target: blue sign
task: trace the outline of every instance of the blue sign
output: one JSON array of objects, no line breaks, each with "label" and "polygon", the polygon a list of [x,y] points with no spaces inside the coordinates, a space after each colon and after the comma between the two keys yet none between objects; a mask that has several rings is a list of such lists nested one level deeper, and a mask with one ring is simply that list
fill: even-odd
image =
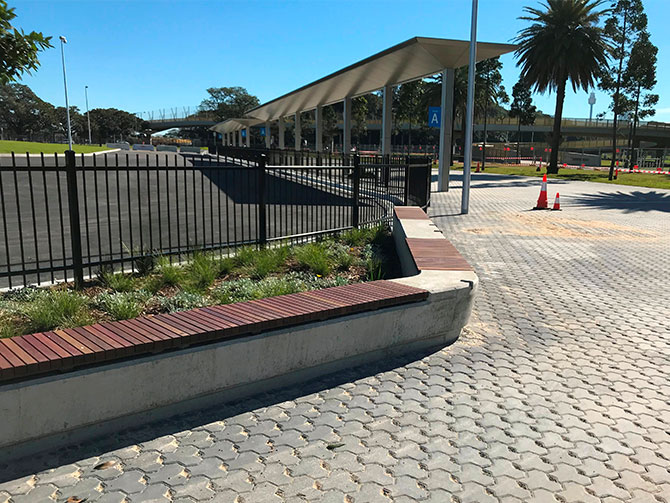
[{"label": "blue sign", "polygon": [[242,128],[241,133],[242,138],[246,138],[246,129],[243,129]]},{"label": "blue sign", "polygon": [[441,107],[429,107],[428,118],[428,126],[430,127],[441,128]]},{"label": "blue sign", "polygon": [[260,132],[262,137],[266,136],[265,135],[265,127],[260,127]]}]

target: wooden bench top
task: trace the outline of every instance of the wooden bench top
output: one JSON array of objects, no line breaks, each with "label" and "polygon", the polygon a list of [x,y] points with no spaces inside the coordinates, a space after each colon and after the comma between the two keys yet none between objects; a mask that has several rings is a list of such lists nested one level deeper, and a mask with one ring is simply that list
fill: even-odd
[{"label": "wooden bench top", "polygon": [[[416,266],[419,271],[428,270],[457,271],[473,271],[472,267],[458,251],[442,234],[433,238],[406,238],[405,240],[413,260]],[[427,215],[420,207],[395,207],[394,210],[396,218],[401,221],[406,220],[429,220]]]},{"label": "wooden bench top", "polygon": [[412,238],[407,238],[406,241],[414,261],[419,271],[428,270],[463,271],[472,271],[473,269],[457,250],[446,238],[434,239]]},{"label": "wooden bench top", "polygon": [[298,293],[239,303],[213,306],[174,313],[146,316],[124,321],[102,323],[81,327],[0,339],[0,381],[5,381],[72,369],[86,365],[105,362],[209,342],[220,341],[280,328],[423,300],[429,296],[427,291],[393,282],[382,280]]}]

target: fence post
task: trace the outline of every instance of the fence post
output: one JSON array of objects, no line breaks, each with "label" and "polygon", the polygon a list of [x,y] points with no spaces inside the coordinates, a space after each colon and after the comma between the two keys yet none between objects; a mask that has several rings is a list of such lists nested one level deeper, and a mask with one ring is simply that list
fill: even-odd
[{"label": "fence post", "polygon": [[405,159],[406,165],[405,164],[404,183],[404,206],[409,206],[409,190],[410,168],[410,162],[411,156],[407,155]]},{"label": "fence post", "polygon": [[356,229],[359,225],[360,194],[360,158],[358,154],[354,155],[353,178],[353,197],[352,220],[352,226]]},{"label": "fence post", "polygon": [[266,206],[266,161],[267,159],[265,154],[261,154],[258,163],[258,205],[257,209],[258,215],[258,225],[259,233],[258,240],[261,247],[265,247],[267,240],[267,229]]},{"label": "fence post", "polygon": [[75,152],[70,150],[65,151],[66,169],[66,174],[68,201],[68,205],[70,228],[73,269],[75,288],[80,290],[83,286],[83,267],[80,222],[78,194],[75,159]]}]

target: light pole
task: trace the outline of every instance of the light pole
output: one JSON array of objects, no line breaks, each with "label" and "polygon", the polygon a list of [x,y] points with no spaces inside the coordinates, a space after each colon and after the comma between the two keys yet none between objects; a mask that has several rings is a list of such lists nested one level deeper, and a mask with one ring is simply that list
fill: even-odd
[{"label": "light pole", "polygon": [[64,55],[64,45],[68,42],[64,36],[60,36],[62,61],[64,83],[67,123],[68,138],[69,150],[72,151],[73,149],[72,142],[71,127],[69,106],[68,97],[67,86],[66,71]]},{"label": "light pole", "polygon": [[85,91],[86,107],[86,111],[88,126],[88,140],[90,146],[92,144],[91,135],[91,129],[89,112],[88,99],[87,92],[88,86],[85,86]]},{"label": "light pole", "polygon": [[470,180],[471,176],[473,121],[474,95],[475,77],[476,51],[477,12],[478,6],[478,0],[472,0],[471,34],[469,58],[468,79],[465,135],[464,152],[463,180],[461,214],[467,214],[469,210]]}]

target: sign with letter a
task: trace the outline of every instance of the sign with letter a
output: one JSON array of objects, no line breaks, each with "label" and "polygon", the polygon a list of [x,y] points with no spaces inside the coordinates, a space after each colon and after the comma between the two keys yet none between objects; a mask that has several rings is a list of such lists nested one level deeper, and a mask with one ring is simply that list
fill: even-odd
[{"label": "sign with letter a", "polygon": [[429,107],[428,118],[428,126],[430,127],[441,128],[441,107]]}]

